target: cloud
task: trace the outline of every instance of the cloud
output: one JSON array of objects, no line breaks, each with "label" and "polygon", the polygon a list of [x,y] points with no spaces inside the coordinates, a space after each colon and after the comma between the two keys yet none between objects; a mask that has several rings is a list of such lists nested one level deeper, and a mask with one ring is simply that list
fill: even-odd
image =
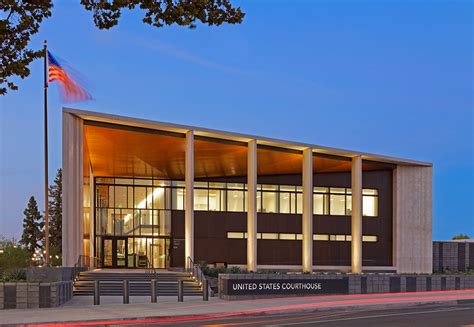
[{"label": "cloud", "polygon": [[213,70],[218,71],[229,74],[244,76],[258,75],[254,72],[240,69],[211,61],[207,59],[186,51],[179,49],[174,46],[158,40],[148,40],[141,38],[134,37],[130,39],[132,39],[136,46],[140,46],[140,47],[154,51],[156,51],[169,56],[198,65],[199,66]]}]

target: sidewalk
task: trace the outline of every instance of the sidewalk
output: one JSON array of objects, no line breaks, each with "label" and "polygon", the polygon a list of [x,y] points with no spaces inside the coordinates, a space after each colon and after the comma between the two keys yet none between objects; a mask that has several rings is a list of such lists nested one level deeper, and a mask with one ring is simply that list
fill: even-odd
[{"label": "sidewalk", "polygon": [[209,298],[209,302],[204,302],[201,297],[186,297],[183,303],[178,303],[176,297],[163,297],[158,299],[158,303],[150,303],[150,297],[130,297],[130,304],[122,304],[122,297],[101,297],[101,305],[94,306],[92,297],[76,297],[64,306],[55,308],[0,310],[0,324],[18,324],[37,323],[93,321],[114,319],[116,324],[123,319],[155,317],[176,317],[175,320],[183,321],[190,319],[233,316],[251,314],[260,314],[287,311],[305,311],[328,310],[342,307],[355,309],[368,308],[385,308],[399,306],[406,306],[433,303],[456,304],[458,300],[469,300],[474,299],[474,289],[470,290],[421,292],[415,293],[389,293],[379,294],[316,296],[235,301],[224,301],[217,298]]}]

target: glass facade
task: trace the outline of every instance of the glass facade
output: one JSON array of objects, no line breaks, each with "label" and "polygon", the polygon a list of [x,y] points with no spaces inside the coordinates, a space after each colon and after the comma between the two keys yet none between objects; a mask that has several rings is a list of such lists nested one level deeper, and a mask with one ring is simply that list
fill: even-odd
[{"label": "glass facade", "polygon": [[[147,179],[109,178],[95,178],[95,223],[96,255],[101,258],[106,266],[116,267],[145,268],[151,266],[158,268],[165,268],[169,266],[169,253],[172,221],[171,216],[172,210],[185,210],[185,186],[183,181],[174,181]],[[194,211],[216,211],[245,212],[247,208],[247,185],[242,183],[201,182],[196,181],[194,193]],[[259,184],[257,188],[257,211],[263,213],[302,214],[302,186]],[[351,188],[327,187],[316,186],[313,193],[315,215],[335,216],[346,216],[351,214]],[[363,216],[378,217],[378,191],[374,189],[363,189]],[[297,234],[282,234],[262,233],[261,239],[299,239]],[[334,235],[335,241],[342,241],[342,236]]]},{"label": "glass facade", "polygon": [[[257,239],[268,240],[302,240],[302,234],[284,233],[257,233]],[[351,241],[351,235],[333,234],[313,234],[313,241]],[[247,239],[247,233],[245,232],[227,232],[227,239]],[[362,239],[363,242],[377,242],[379,238],[375,235],[364,235]]]},{"label": "glass facade", "polygon": [[[101,257],[105,266],[112,267],[146,268],[148,267],[165,268],[169,266],[169,253],[171,230],[171,190],[169,182],[140,179],[96,178],[95,204],[95,229],[97,256]],[[176,191],[184,191],[177,187]]]}]

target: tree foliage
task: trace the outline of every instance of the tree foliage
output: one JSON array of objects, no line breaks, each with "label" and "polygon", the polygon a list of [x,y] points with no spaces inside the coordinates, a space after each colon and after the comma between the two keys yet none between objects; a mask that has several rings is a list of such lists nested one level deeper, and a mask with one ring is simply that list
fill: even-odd
[{"label": "tree foliage", "polygon": [[61,255],[62,237],[62,169],[58,169],[57,174],[52,185],[50,185],[49,190],[49,198],[48,202],[49,212],[49,241],[51,249],[56,249],[54,255]]},{"label": "tree foliage", "polygon": [[468,235],[460,233],[460,234],[453,236],[452,240],[456,240],[467,239],[471,238]]},{"label": "tree foliage", "polygon": [[6,276],[20,269],[28,266],[30,261],[30,257],[28,251],[24,248],[14,239],[7,239],[0,235],[0,279],[2,276]]},{"label": "tree foliage", "polygon": [[38,208],[37,203],[34,197],[35,196],[31,196],[28,202],[27,207],[24,211],[23,232],[22,237],[20,243],[25,246],[31,257],[36,249],[41,247],[40,244],[43,238],[43,218]]},{"label": "tree foliage", "polygon": [[0,20],[0,40],[1,48],[0,71],[0,95],[6,93],[7,89],[16,90],[17,86],[10,80],[13,75],[22,78],[29,76],[30,72],[28,66],[34,60],[43,56],[43,51],[40,49],[31,49],[27,46],[32,36],[38,32],[40,25],[45,18],[51,16],[52,0],[0,0],[0,12],[2,16],[2,20]]},{"label": "tree foliage", "polygon": [[[108,29],[117,25],[123,10],[130,10],[138,8],[144,11],[143,22],[156,27],[175,24],[195,28],[197,22],[211,26],[218,26],[224,23],[235,24],[242,22],[245,14],[241,11],[240,7],[234,8],[229,0],[80,0],[86,11],[92,12],[94,22],[99,29]],[[17,86],[10,80],[13,76],[24,78],[30,75],[29,64],[35,59],[40,57],[44,54],[41,49],[29,49],[28,44],[32,36],[37,33],[43,20],[51,16],[51,10],[53,6],[52,0],[0,0],[0,12],[4,18],[0,22],[1,66],[0,75],[0,95],[6,93],[8,89],[16,90]]]}]

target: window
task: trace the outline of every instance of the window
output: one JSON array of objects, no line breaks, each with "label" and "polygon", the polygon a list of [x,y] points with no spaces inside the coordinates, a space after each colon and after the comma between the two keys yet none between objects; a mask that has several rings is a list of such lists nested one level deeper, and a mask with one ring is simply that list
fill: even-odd
[{"label": "window", "polygon": [[280,208],[279,212],[282,213],[290,213],[291,207],[290,202],[291,204],[290,197],[290,193],[284,192],[280,192],[279,195],[279,202]]},{"label": "window", "polygon": [[276,191],[278,187],[277,186],[269,185],[263,185],[262,188],[262,212],[273,213],[274,213],[278,212],[277,208],[278,200],[277,202],[277,197],[278,193]]},{"label": "window", "polygon": [[127,187],[122,186],[119,186],[115,187],[115,207],[120,208],[126,208],[127,206]]},{"label": "window", "polygon": [[145,187],[135,187],[134,196],[134,208],[146,208],[146,198],[147,196]]},{"label": "window", "polygon": [[172,209],[177,210],[184,210],[184,198],[185,194],[184,189],[180,188],[172,188]]},{"label": "window", "polygon": [[[171,181],[148,179],[99,178],[96,181],[96,207],[125,209],[180,210],[185,210],[185,181]],[[194,209],[202,211],[217,211],[246,212],[248,208],[248,197],[247,185],[243,183],[229,183],[196,181],[194,192]],[[256,194],[257,212],[291,214],[302,214],[303,208],[302,186],[258,184]],[[324,187],[316,186],[313,190],[313,215],[330,215],[347,216],[352,214],[352,196],[350,188],[336,187]],[[362,207],[364,216],[374,217],[378,216],[378,191],[374,189],[363,189]],[[100,185],[99,181],[105,183],[109,181],[112,185]]]},{"label": "window", "polygon": [[114,186],[110,186],[109,188],[108,197],[108,206],[112,208],[115,207],[114,194],[115,188]]},{"label": "window", "polygon": [[232,239],[243,239],[244,237],[244,233],[242,232],[227,232],[227,238]]},{"label": "window", "polygon": [[153,209],[165,209],[165,189],[167,194],[169,191],[169,189],[166,189],[162,187],[155,187],[153,191]]},{"label": "window", "polygon": [[302,193],[297,193],[296,196],[296,213],[298,214],[302,214],[303,208]]},{"label": "window", "polygon": [[279,238],[279,234],[277,233],[262,233],[262,239],[271,240],[277,240]]},{"label": "window", "polygon": [[232,190],[228,190],[227,193],[227,209],[228,211],[239,212],[243,212],[244,210],[244,191]]},{"label": "window", "polygon": [[208,190],[206,189],[194,189],[194,209],[196,210],[207,211],[208,209]]},{"label": "window", "polygon": [[329,239],[329,235],[325,234],[314,234],[313,236],[313,240],[316,241],[328,241]]},{"label": "window", "polygon": [[296,234],[290,234],[284,233],[280,233],[279,235],[279,239],[282,240],[296,240]]},{"label": "window", "polygon": [[377,236],[371,235],[364,235],[362,239],[364,243],[365,242],[377,242],[378,238]]},{"label": "window", "polygon": [[338,241],[344,241],[346,240],[346,236],[344,235],[335,235],[335,240]]},{"label": "window", "polygon": [[351,215],[352,213],[352,196],[350,195],[346,195],[346,215]]},{"label": "window", "polygon": [[209,189],[209,211],[224,211],[224,206],[223,208],[224,201],[224,197],[225,193],[224,190],[214,189]]},{"label": "window", "polygon": [[339,189],[331,188],[330,201],[330,214],[333,215],[345,215],[345,210],[346,212],[345,205],[345,199],[346,197],[343,192],[343,194],[333,194],[336,193],[335,190],[341,190]]},{"label": "window", "polygon": [[328,199],[328,195],[326,194],[314,194],[313,197],[313,214],[320,215],[327,215],[328,213],[328,202],[327,204]]},{"label": "window", "polygon": [[363,210],[363,216],[374,217],[378,216],[378,196],[375,196],[363,195],[363,202],[362,206]]}]

